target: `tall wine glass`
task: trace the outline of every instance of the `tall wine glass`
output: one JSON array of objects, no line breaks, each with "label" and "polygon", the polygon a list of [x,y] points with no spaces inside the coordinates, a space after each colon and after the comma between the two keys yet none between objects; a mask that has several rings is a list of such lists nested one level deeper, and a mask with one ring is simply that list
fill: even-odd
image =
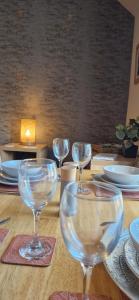
[{"label": "tall wine glass", "polygon": [[38,259],[50,254],[51,252],[51,246],[47,243],[43,244],[38,236],[38,232],[39,218],[43,208],[45,207],[52,198],[56,188],[57,171],[56,164],[53,160],[37,158],[38,159],[26,159],[22,161],[19,170],[18,182],[21,198],[25,205],[32,209],[34,220],[34,235],[32,240],[28,244],[24,246],[19,249],[19,254],[23,257],[27,259]]},{"label": "tall wine glass", "polygon": [[91,144],[79,142],[75,142],[74,144],[73,142],[72,149],[72,157],[74,161],[74,162],[78,163],[79,173],[79,182],[81,179],[81,177],[83,169],[89,162],[91,159],[92,153],[92,149]]},{"label": "tall wine glass", "polygon": [[[62,163],[64,159],[68,154],[69,153],[69,149],[70,145],[69,146],[69,141],[68,139],[56,138],[53,141],[53,152],[56,158],[58,159],[59,163],[59,169],[61,170]],[[59,178],[61,177],[60,175]]]},{"label": "tall wine glass", "polygon": [[[84,189],[80,189],[80,183],[78,182],[70,183],[65,187],[61,201],[60,211],[61,229],[64,241],[67,248],[70,253],[75,260],[79,261],[83,269],[84,278],[83,299],[88,300],[89,298],[88,294],[89,280],[91,276],[92,270],[100,256],[104,259],[111,253],[117,244],[122,229],[123,217],[123,200],[121,191],[117,188],[111,185],[94,181],[92,182],[87,181],[82,183]],[[88,193],[85,193],[87,189]]]}]

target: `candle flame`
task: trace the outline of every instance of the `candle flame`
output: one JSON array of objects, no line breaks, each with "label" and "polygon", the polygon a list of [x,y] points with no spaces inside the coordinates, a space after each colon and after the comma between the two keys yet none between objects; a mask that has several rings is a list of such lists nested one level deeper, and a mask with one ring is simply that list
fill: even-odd
[{"label": "candle flame", "polygon": [[31,133],[29,129],[28,128],[25,132],[25,136],[28,137],[32,136],[31,135]]}]

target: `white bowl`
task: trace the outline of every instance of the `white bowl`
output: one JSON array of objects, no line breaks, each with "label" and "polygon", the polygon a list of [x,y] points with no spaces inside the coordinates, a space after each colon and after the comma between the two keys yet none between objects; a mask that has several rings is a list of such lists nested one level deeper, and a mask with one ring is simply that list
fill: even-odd
[{"label": "white bowl", "polygon": [[104,172],[108,178],[114,182],[124,184],[139,184],[139,168],[129,166],[121,165],[108,165],[103,168],[104,170]]},{"label": "white bowl", "polygon": [[5,173],[10,177],[18,177],[18,171],[21,161],[22,160],[11,160],[9,161],[5,161],[1,163],[1,166],[4,173]]},{"label": "white bowl", "polygon": [[[9,176],[10,177],[17,178],[18,176],[18,170],[20,166],[20,164],[22,160],[12,160],[10,161],[5,161],[1,163],[1,165],[3,172]],[[29,169],[28,170],[28,175],[34,178],[36,178],[41,175],[39,173],[41,168],[39,167],[33,167]]]}]

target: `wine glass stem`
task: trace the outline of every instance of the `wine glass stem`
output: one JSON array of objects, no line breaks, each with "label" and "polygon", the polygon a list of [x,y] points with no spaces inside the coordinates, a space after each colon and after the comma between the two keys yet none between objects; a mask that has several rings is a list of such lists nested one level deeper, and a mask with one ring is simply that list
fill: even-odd
[{"label": "wine glass stem", "polygon": [[61,169],[63,160],[59,160],[59,174],[61,178]]},{"label": "wine glass stem", "polygon": [[83,172],[83,168],[81,167],[79,167],[79,181],[81,181],[82,174]]},{"label": "wine glass stem", "polygon": [[38,242],[38,230],[39,226],[40,214],[41,212],[38,210],[33,210],[34,224],[34,235],[33,239],[34,243]]},{"label": "wine glass stem", "polygon": [[81,264],[83,271],[83,276],[84,274],[83,281],[83,299],[81,300],[89,300],[89,291],[91,278],[93,267],[94,266],[90,266],[84,265],[82,262]]},{"label": "wine glass stem", "polygon": [[61,170],[62,164],[62,160],[59,160],[59,167]]}]

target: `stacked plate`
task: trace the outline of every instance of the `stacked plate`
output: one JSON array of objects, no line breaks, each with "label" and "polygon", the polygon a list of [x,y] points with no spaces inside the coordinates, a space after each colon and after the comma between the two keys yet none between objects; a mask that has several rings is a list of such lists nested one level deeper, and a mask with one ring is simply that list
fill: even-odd
[{"label": "stacked plate", "polygon": [[19,160],[12,160],[10,161],[6,161],[1,163],[0,168],[1,166],[0,175],[0,183],[5,185],[16,186],[18,185],[18,169],[21,161]]},{"label": "stacked plate", "polygon": [[117,187],[121,189],[124,192],[129,192],[135,193],[139,192],[139,168],[129,166],[119,165],[110,165],[104,167],[104,174],[97,174],[95,177],[96,180],[100,180],[107,183],[112,184]]},{"label": "stacked plate", "polygon": [[118,244],[110,256],[108,256],[108,257],[104,263],[105,267],[108,272],[110,276],[122,291],[132,300],[139,300],[139,252],[137,252],[131,240],[131,238],[128,230],[125,230],[122,234]]},{"label": "stacked plate", "polygon": [[129,229],[129,233],[130,237],[129,238],[126,242],[124,246],[124,250],[126,262],[128,266],[137,278],[139,278],[139,218],[135,218],[131,223]]},{"label": "stacked plate", "polygon": [[124,231],[117,246],[110,256],[107,259],[104,264],[108,272],[117,285],[119,286],[130,299],[135,300],[139,299],[139,218],[135,218],[130,225],[129,230]]},{"label": "stacked plate", "polygon": [[[18,171],[21,161],[22,160],[9,160],[11,161],[6,161],[1,163],[0,166],[0,184],[6,185],[9,186],[17,186],[18,184]],[[28,175],[31,177],[32,181],[36,181],[40,180],[41,176],[41,168],[39,167],[35,167],[28,170]]]}]

